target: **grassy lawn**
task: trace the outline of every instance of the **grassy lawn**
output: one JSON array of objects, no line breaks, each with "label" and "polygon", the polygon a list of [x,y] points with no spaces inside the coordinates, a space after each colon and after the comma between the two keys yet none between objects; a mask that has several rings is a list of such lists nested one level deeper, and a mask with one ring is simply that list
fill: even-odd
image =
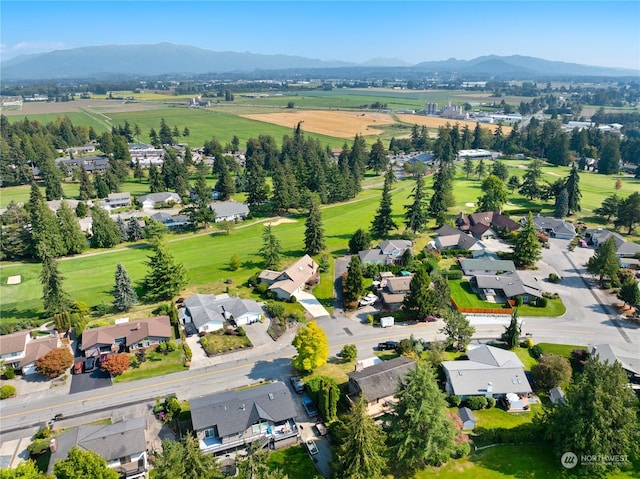
[{"label": "grassy lawn", "polygon": [[218,334],[215,332],[200,338],[200,341],[207,355],[210,356],[223,352],[235,350],[237,349],[248,348],[253,345],[247,336],[238,336],[223,334]]},{"label": "grassy lawn", "polygon": [[491,428],[504,428],[509,429],[524,424],[530,423],[535,414],[542,411],[542,404],[532,404],[530,412],[521,412],[513,413],[507,412],[502,409],[496,407],[489,409],[487,409],[472,411],[476,419],[476,427]]},{"label": "grassy lawn", "polygon": [[458,280],[449,280],[449,284],[451,295],[459,307],[470,308],[490,308],[494,309],[503,307],[502,305],[481,300],[477,294],[473,292],[469,280],[465,279],[460,279]]},{"label": "grassy lawn", "polygon": [[348,382],[348,378],[347,373],[354,371],[354,362],[342,362],[340,358],[333,358],[332,356],[326,364],[314,370],[312,374],[303,378],[304,382],[308,380],[312,377],[319,376],[325,376],[334,379],[338,385],[345,384]]},{"label": "grassy lawn", "polygon": [[523,305],[517,308],[519,316],[555,317],[561,316],[566,313],[566,308],[562,302],[562,300],[558,298],[559,299],[548,299],[546,307],[542,308],[531,305]]},{"label": "grassy lawn", "polygon": [[267,462],[271,470],[279,469],[291,479],[315,479],[320,477],[315,466],[307,452],[301,444],[288,448],[275,451],[269,455]]},{"label": "grassy lawn", "polygon": [[550,354],[556,354],[564,357],[570,360],[571,356],[571,352],[575,349],[587,349],[586,346],[576,345],[550,344],[552,343],[539,343],[538,345],[542,349],[543,353]]},{"label": "grassy lawn", "polygon": [[531,356],[527,348],[518,347],[510,350],[515,353],[522,362],[525,370],[529,371],[533,365],[537,364],[537,360]]},{"label": "grassy lawn", "polygon": [[147,352],[146,361],[142,363],[138,363],[134,354],[130,354],[132,366],[121,375],[114,377],[114,382],[126,382],[174,373],[184,370],[183,359],[183,351],[181,347],[176,350],[165,355],[154,350]]}]

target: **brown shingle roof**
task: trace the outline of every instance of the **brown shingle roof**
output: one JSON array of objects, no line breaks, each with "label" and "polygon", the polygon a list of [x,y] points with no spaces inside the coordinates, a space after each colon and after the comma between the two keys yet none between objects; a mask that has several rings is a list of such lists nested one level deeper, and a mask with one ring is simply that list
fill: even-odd
[{"label": "brown shingle roof", "polygon": [[58,348],[60,343],[57,336],[51,335],[50,336],[34,339],[27,344],[25,356],[20,362],[19,367],[23,367],[32,363],[44,356],[54,349]]},{"label": "brown shingle roof", "polygon": [[281,273],[275,282],[271,285],[269,289],[274,289],[278,288],[290,294],[294,292],[298,288],[311,279],[317,270],[318,265],[309,255],[305,255]]},{"label": "brown shingle roof", "polygon": [[0,355],[10,354],[24,351],[26,343],[30,338],[30,331],[26,330],[13,333],[8,335],[4,335],[0,336]]},{"label": "brown shingle roof", "polygon": [[85,350],[97,344],[114,344],[116,338],[125,338],[127,345],[133,344],[147,337],[171,337],[171,326],[168,316],[159,316],[150,318],[138,320],[112,326],[89,329],[85,331],[82,336],[82,350]]}]

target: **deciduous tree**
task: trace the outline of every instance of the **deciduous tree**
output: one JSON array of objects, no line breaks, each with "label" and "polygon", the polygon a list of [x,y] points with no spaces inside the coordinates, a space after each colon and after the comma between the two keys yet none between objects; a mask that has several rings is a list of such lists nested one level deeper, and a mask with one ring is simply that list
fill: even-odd
[{"label": "deciduous tree", "polygon": [[537,388],[543,391],[547,391],[557,386],[565,386],[571,380],[572,374],[572,369],[569,360],[557,354],[543,354],[539,359],[537,364],[531,366],[531,373],[534,384]]},{"label": "deciduous tree", "polygon": [[37,359],[35,365],[37,371],[46,376],[52,378],[58,377],[69,369],[73,363],[73,356],[68,347],[54,349],[42,357]]},{"label": "deciduous tree", "polygon": [[107,357],[102,363],[100,367],[102,371],[107,372],[113,376],[117,376],[121,374],[127,370],[130,366],[130,356],[124,353],[119,354],[112,354]]},{"label": "deciduous tree", "polygon": [[361,251],[369,249],[371,245],[371,238],[368,232],[360,227],[352,236],[349,241],[349,250],[350,254],[357,254]]},{"label": "deciduous tree", "polygon": [[508,192],[502,180],[498,177],[492,174],[487,177],[483,182],[481,188],[484,193],[481,197],[478,198],[477,211],[481,212],[484,211],[498,211],[508,199]]},{"label": "deciduous tree", "polygon": [[293,340],[292,345],[297,349],[297,354],[292,360],[292,365],[297,369],[301,371],[312,371],[326,363],[329,356],[329,352],[328,339],[324,331],[317,325],[316,321],[312,321],[300,328]]},{"label": "deciduous tree", "polygon": [[444,318],[444,327],[438,331],[446,335],[446,342],[447,346],[459,350],[464,350],[469,343],[476,329],[471,325],[469,321],[463,314],[453,308],[452,310],[445,311]]},{"label": "deciduous tree", "polygon": [[595,214],[604,218],[609,222],[612,216],[617,216],[620,204],[620,199],[616,193],[604,199],[600,207],[593,210]]},{"label": "deciduous tree", "polygon": [[444,394],[439,388],[436,379],[434,369],[426,362],[418,361],[413,369],[409,371],[401,382],[396,393],[398,401],[393,405],[388,432],[389,456],[393,458],[393,468],[409,476],[429,465],[437,466],[446,462],[455,451],[456,428],[447,414],[447,406]]},{"label": "deciduous tree", "polygon": [[53,472],[56,479],[74,479],[81,478],[104,479],[118,479],[119,475],[116,470],[108,467],[107,463],[100,455],[88,450],[82,450],[75,446],[73,446],[67,455],[66,459],[56,461],[53,467]]}]

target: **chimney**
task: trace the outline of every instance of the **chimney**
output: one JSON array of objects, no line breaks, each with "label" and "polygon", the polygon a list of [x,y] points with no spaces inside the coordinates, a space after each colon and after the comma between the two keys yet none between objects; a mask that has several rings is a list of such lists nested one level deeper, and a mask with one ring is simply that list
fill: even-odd
[{"label": "chimney", "polygon": [[55,453],[57,450],[57,442],[55,438],[52,438],[51,437],[49,446],[51,453]]}]

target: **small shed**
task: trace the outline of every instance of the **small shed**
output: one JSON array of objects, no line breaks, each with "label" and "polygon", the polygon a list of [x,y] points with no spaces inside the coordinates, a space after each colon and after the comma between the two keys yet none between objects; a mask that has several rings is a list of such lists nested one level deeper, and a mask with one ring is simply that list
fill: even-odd
[{"label": "small shed", "polygon": [[462,421],[462,430],[473,430],[475,427],[476,421],[474,416],[471,410],[467,407],[459,408],[459,416]]},{"label": "small shed", "polygon": [[380,326],[383,328],[390,327],[394,325],[394,317],[392,316],[386,316],[388,317],[384,317],[380,318]]},{"label": "small shed", "polygon": [[566,397],[562,389],[558,386],[553,388],[549,390],[549,398],[552,404],[555,405],[559,405],[566,404]]}]

